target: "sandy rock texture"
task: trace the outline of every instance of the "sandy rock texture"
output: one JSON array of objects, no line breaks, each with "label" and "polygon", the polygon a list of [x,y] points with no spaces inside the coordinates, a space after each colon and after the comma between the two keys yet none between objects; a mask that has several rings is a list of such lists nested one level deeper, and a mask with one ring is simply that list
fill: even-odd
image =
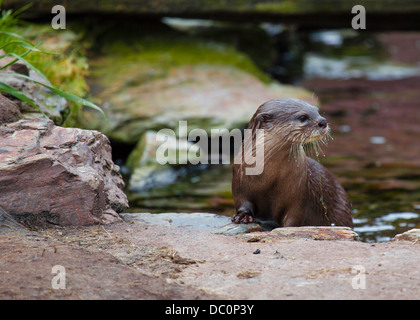
[{"label": "sandy rock texture", "polygon": [[[420,295],[420,247],[417,242],[403,241],[384,243],[367,243],[351,240],[317,240],[299,237],[289,238],[278,237],[275,241],[250,241],[241,235],[225,235],[178,226],[149,224],[136,220],[104,226],[72,227],[40,230],[34,232],[0,229],[0,268],[2,275],[0,279],[0,298],[19,299],[230,299],[418,299]],[[52,277],[51,268],[55,265],[62,265],[66,271],[66,289],[58,290],[51,288]]]}]

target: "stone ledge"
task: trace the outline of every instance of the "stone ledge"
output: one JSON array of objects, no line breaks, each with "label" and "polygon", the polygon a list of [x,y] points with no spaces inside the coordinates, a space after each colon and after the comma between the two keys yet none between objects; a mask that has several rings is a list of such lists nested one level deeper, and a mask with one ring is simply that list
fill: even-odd
[{"label": "stone ledge", "polygon": [[310,227],[295,227],[277,228],[269,232],[247,234],[239,235],[240,238],[249,242],[273,242],[288,239],[294,239],[299,238],[317,240],[344,240],[359,241],[359,236],[351,228],[345,227],[332,227],[312,226]]},{"label": "stone ledge", "polygon": [[278,228],[268,231],[263,231],[263,227],[257,223],[251,224],[231,224],[230,217],[218,215],[213,213],[159,213],[155,214],[151,213],[122,213],[121,216],[128,221],[140,221],[149,225],[174,226],[181,227],[218,234],[233,235],[238,235],[240,238],[249,242],[272,242],[286,239],[303,238],[317,240],[359,240],[358,234],[350,228],[346,227],[300,227]]},{"label": "stone ledge", "polygon": [[397,234],[391,241],[396,242],[400,241],[404,241],[415,242],[415,243],[420,242],[420,229],[412,229],[410,230],[405,232],[401,234]]}]

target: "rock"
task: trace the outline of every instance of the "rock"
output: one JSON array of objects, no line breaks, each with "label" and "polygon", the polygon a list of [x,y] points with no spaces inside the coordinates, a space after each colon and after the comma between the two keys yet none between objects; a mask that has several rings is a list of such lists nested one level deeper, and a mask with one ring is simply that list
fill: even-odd
[{"label": "rock", "polygon": [[[194,144],[190,142],[180,143],[180,139],[172,136],[166,136],[161,133],[151,131],[147,131],[141,138],[134,149],[129,156],[127,160],[127,166],[131,171],[129,183],[131,190],[140,190],[147,189],[152,184],[169,184],[175,182],[170,163],[187,163],[189,150]],[[164,164],[158,162],[156,153],[159,146],[158,140],[164,142],[167,138],[168,154],[168,163]],[[198,151],[200,147],[196,146],[196,150]]]},{"label": "rock", "polygon": [[62,225],[87,225],[102,221],[102,215],[105,210],[107,222],[111,216],[115,216],[114,212],[120,212],[128,207],[127,199],[122,189],[124,184],[119,172],[119,167],[114,164],[111,159],[111,148],[107,137],[98,132],[78,129],[57,127],[51,120],[43,119],[22,120],[0,127],[0,205],[7,212],[28,225],[43,225],[47,223]]},{"label": "rock", "polygon": [[24,229],[24,226],[16,221],[13,216],[8,213],[3,209],[0,206],[0,233],[5,230],[13,230]]},{"label": "rock", "polygon": [[209,213],[130,213],[123,213],[122,216],[126,221],[140,221],[152,225],[174,226],[185,227],[191,229],[203,231],[218,234],[232,235],[262,230],[260,226],[256,223],[250,224],[233,224],[230,217]]},{"label": "rock", "polygon": [[[168,207],[168,199],[175,201],[174,204],[179,205],[185,209],[199,209],[204,210],[210,207],[208,201],[210,197],[222,197],[227,191],[230,195],[230,181],[218,181],[215,176],[216,170],[211,170],[208,172],[211,176],[211,186],[201,177],[198,178],[197,175],[205,175],[207,171],[207,167],[202,165],[191,166],[185,165],[171,165],[171,163],[187,163],[188,155],[189,150],[195,152],[199,150],[199,146],[185,140],[170,136],[165,137],[160,133],[151,131],[147,131],[142,137],[130,155],[127,161],[127,166],[131,172],[128,188],[128,196],[131,203],[138,207],[157,207],[171,210],[171,206]],[[158,162],[156,155],[158,148],[157,138],[168,139],[166,145],[168,148],[167,157],[168,163],[163,164]],[[195,196],[201,200],[195,201],[190,201]],[[199,184],[200,188],[193,188],[194,184]],[[207,156],[201,149],[202,155]]]},{"label": "rock", "polygon": [[17,104],[12,101],[1,94],[0,95],[0,125],[6,123],[14,122],[18,120],[22,117],[20,110]]},{"label": "rock", "polygon": [[359,240],[358,234],[350,228],[346,227],[326,227],[311,226],[307,227],[293,227],[277,228],[269,232],[265,232],[252,234],[241,235],[241,238],[249,242],[273,242],[280,241],[286,239],[304,238],[308,239],[319,240]]},{"label": "rock", "polygon": [[405,232],[401,234],[397,234],[391,241],[396,241],[394,242],[402,241],[419,242],[420,240],[420,229],[412,229],[410,230]]},{"label": "rock", "polygon": [[105,210],[104,210],[101,216],[101,220],[98,221],[104,224],[109,224],[114,223],[118,221],[122,221],[121,217],[119,216],[117,212],[110,208]]},{"label": "rock", "polygon": [[[163,128],[177,129],[181,119],[187,121],[189,130],[200,128],[209,133],[211,129],[232,129],[245,127],[258,107],[267,100],[280,97],[294,97],[314,103],[315,99],[312,94],[305,90],[291,86],[274,83],[267,85],[254,76],[234,67],[206,66],[200,65],[198,66],[185,66],[171,69],[170,76],[152,80],[146,84],[126,88],[118,87],[98,95],[106,103],[106,109],[111,125],[107,127],[97,128],[112,139],[130,143],[137,141],[146,130],[155,130]],[[137,81],[129,76],[123,81]]]}]

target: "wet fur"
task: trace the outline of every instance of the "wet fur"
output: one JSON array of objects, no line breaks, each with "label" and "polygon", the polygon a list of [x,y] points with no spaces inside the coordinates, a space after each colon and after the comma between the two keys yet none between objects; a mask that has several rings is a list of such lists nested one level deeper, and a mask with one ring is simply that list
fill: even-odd
[{"label": "wet fur", "polygon": [[[316,161],[306,156],[304,146],[310,143],[312,152],[317,155],[321,152],[320,145],[325,144],[329,136],[329,129],[322,135],[318,124],[323,119],[319,114],[317,108],[297,99],[277,99],[268,101],[259,107],[250,122],[248,128],[253,130],[253,141],[245,141],[242,145],[242,155],[249,152],[256,153],[255,136],[255,129],[264,129],[264,142],[258,140],[257,143],[264,143],[264,171],[259,175],[245,175],[245,169],[250,166],[243,161],[233,166],[232,190],[237,214],[231,220],[237,223],[245,223],[252,222],[257,218],[264,220],[274,220],[280,226],[342,226],[353,227],[350,204],[344,190],[337,180],[329,171]],[[310,119],[304,123],[300,123],[297,119],[301,114],[309,115]]]}]

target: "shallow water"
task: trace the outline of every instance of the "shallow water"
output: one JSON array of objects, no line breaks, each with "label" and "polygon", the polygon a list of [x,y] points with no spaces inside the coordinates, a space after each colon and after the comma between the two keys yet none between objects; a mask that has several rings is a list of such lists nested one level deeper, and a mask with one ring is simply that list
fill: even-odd
[{"label": "shallow water", "polygon": [[333,128],[332,134],[334,139],[325,150],[327,157],[320,160],[340,179],[348,194],[352,204],[355,229],[363,241],[378,242],[388,241],[397,234],[420,226],[420,174],[420,148],[417,143],[420,131],[408,129],[418,127],[416,120],[419,116],[419,96],[411,94],[411,86],[415,93],[420,71],[420,33],[399,33],[357,34],[353,30],[317,32],[308,36],[311,50],[305,53],[302,85],[313,91],[320,99],[321,110]]},{"label": "shallow water", "polygon": [[419,223],[420,219],[420,214],[411,212],[399,212],[397,213],[390,213],[372,219],[364,218],[355,218],[354,221],[355,226],[354,230],[361,236],[364,241],[371,242],[382,242],[391,240],[395,235],[416,227]]}]

